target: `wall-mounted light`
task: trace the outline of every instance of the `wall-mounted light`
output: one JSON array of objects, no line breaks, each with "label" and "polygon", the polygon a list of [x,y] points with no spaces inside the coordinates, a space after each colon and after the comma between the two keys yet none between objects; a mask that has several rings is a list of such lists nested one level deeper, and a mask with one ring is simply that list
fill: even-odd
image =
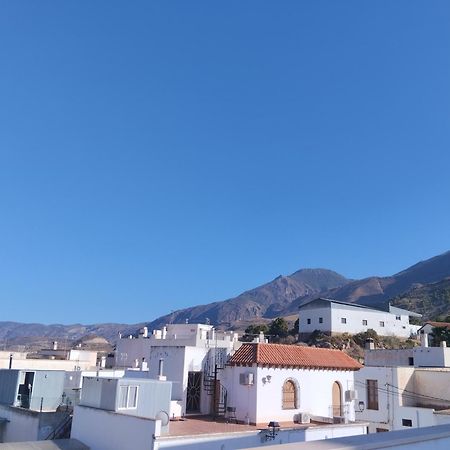
[{"label": "wall-mounted light", "polygon": [[271,375],[267,375],[266,378],[268,383],[272,382],[271,381],[271,377],[272,379]]},{"label": "wall-mounted light", "polygon": [[278,422],[274,421],[270,421],[270,422],[268,425],[268,430],[265,435],[266,441],[270,440],[274,440],[278,433],[280,429],[280,426]]},{"label": "wall-mounted light", "polygon": [[365,406],[364,401],[359,401],[358,404],[359,412],[363,412],[365,408]]}]

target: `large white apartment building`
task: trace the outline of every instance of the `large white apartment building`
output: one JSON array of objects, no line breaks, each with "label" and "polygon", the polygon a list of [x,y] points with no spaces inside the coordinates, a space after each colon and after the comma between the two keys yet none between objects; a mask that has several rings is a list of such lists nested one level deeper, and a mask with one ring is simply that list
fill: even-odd
[{"label": "large white apartment building", "polygon": [[409,323],[409,317],[420,317],[422,315],[389,305],[389,311],[383,311],[356,304],[348,303],[326,298],[318,298],[299,307],[299,332],[300,336],[304,336],[318,330],[328,334],[336,334],[347,333],[354,334],[367,331],[368,329],[372,329],[382,336],[396,336],[406,338],[417,334],[417,330],[421,327]]}]

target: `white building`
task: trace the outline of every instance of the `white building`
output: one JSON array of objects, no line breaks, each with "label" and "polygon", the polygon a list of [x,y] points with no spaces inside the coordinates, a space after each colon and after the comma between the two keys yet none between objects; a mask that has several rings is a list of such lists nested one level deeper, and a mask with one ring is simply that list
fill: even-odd
[{"label": "white building", "polygon": [[[213,400],[215,393],[213,386],[218,371],[223,368],[229,355],[235,351],[241,344],[238,340],[238,333],[228,332],[217,332],[211,325],[195,324],[174,324],[165,326],[162,330],[156,330],[148,336],[145,328],[138,338],[122,338],[117,342],[116,353],[116,367],[142,367],[142,362],[147,367],[151,378],[156,378],[163,373],[167,380],[173,382],[172,393],[172,414],[178,417],[188,414],[208,414],[212,412]],[[218,398],[224,395],[223,391],[218,393]],[[219,408],[219,402],[216,402],[216,408]]]},{"label": "white building", "polygon": [[324,422],[328,420],[332,423],[337,416],[344,422],[355,421],[354,406],[355,390],[353,373],[363,367],[343,351],[290,345],[251,343],[244,345],[231,357],[227,366],[221,374],[220,379],[227,391],[227,406],[232,408],[238,420],[255,424],[266,424],[271,421],[286,422],[308,422],[312,418]]},{"label": "white building", "polygon": [[130,371],[122,380],[112,379],[84,378],[81,402],[75,409],[71,436],[89,446],[90,450],[170,450],[233,450],[275,443],[294,442],[364,434],[367,428],[367,423],[332,423],[284,424],[274,434],[265,422],[261,428],[245,424],[218,422],[211,419],[189,417],[185,420],[169,421],[168,411],[170,400],[170,382],[149,379],[147,371]]},{"label": "white building", "polygon": [[365,367],[356,374],[355,381],[358,394],[358,407],[355,412],[358,419],[370,421],[369,432],[398,430],[407,428],[424,427],[450,423],[450,349],[445,346],[439,347],[428,347],[427,335],[421,335],[422,346],[411,349],[401,350],[377,350],[369,348],[365,353]]},{"label": "white building", "polygon": [[389,305],[389,311],[383,311],[356,304],[348,303],[330,299],[318,298],[299,307],[299,332],[300,336],[304,336],[308,335],[316,330],[329,334],[338,334],[347,333],[354,334],[367,331],[368,329],[372,329],[382,336],[396,336],[406,338],[416,334],[420,327],[409,323],[409,317],[421,317],[421,315]]}]

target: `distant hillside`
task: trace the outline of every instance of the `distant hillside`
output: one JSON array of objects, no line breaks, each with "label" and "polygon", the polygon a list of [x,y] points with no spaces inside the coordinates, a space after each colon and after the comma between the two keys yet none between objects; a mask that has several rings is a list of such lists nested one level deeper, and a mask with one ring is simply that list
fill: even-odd
[{"label": "distant hillside", "polygon": [[40,348],[47,345],[53,340],[59,340],[61,345],[70,345],[83,338],[90,335],[103,337],[110,342],[114,342],[119,332],[126,334],[132,334],[144,324],[133,324],[135,325],[109,323],[105,324],[81,325],[82,324],[66,325],[56,324],[46,325],[33,323],[28,324],[13,322],[0,322],[0,349],[20,346],[25,345],[29,348]]},{"label": "distant hillside", "polygon": [[[389,300],[400,306],[423,313],[426,319],[450,314],[450,304],[448,290],[450,271],[450,252],[445,253],[418,263],[394,275],[387,277],[371,277],[360,280],[349,280],[335,272],[325,269],[302,269],[288,276],[280,276],[271,281],[228,300],[190,307],[165,315],[147,323],[150,330],[165,325],[166,323],[207,322],[223,328],[243,327],[247,324],[267,321],[278,316],[296,315],[300,304],[320,296],[377,307],[386,306]],[[12,322],[0,322],[0,349],[6,345],[27,342],[32,338],[34,343],[47,342],[53,339],[64,339],[74,341],[88,335],[102,336],[112,343],[116,340],[118,332],[125,334],[134,334],[144,323],[129,325],[123,324],[61,325],[24,324]]]},{"label": "distant hillside", "polygon": [[[386,305],[389,299],[393,298],[409,290],[416,284],[426,284],[440,281],[450,276],[450,251],[429,259],[418,263],[390,277],[371,277],[354,281],[336,289],[331,289],[326,295],[331,298],[348,302],[362,304],[375,307],[381,307]],[[297,306],[302,303],[302,299],[298,299],[292,306]]]},{"label": "distant hillside", "polygon": [[422,285],[417,285],[410,290],[392,300],[392,304],[399,307],[413,310],[422,314],[424,320],[433,320],[438,319],[443,321],[446,316],[450,315],[450,277],[438,282]]},{"label": "distant hillside", "polygon": [[295,299],[318,295],[331,289],[345,285],[350,281],[338,273],[324,269],[302,269],[289,276],[280,276],[268,283],[243,293],[236,297],[223,301],[182,309],[162,317],[150,323],[151,329],[169,323],[182,323],[187,320],[191,322],[204,322],[208,320],[212,323],[224,326],[231,326],[234,322],[250,320],[257,318],[273,318],[283,314]]}]

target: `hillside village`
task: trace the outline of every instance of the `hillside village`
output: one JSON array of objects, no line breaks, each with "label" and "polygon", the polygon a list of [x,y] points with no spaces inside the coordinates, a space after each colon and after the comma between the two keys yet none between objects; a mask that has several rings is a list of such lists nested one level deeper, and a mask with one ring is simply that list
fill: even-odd
[{"label": "hillside village", "polygon": [[72,348],[55,340],[47,347],[30,353],[5,349],[0,355],[0,442],[34,442],[34,448],[45,448],[45,442],[52,441],[62,448],[99,450],[216,449],[226,450],[264,447],[276,444],[296,443],[298,449],[308,442],[326,439],[359,439],[362,446],[373,433],[392,432],[392,444],[397,440],[396,431],[438,426],[450,433],[450,350],[450,323],[424,320],[422,314],[390,304],[380,308],[319,296],[302,302],[289,322],[280,317],[266,323],[249,325],[243,333],[221,329],[209,323],[169,323],[158,329],[140,328],[137,333],[119,334],[113,349],[106,341],[92,336],[77,342]]}]

